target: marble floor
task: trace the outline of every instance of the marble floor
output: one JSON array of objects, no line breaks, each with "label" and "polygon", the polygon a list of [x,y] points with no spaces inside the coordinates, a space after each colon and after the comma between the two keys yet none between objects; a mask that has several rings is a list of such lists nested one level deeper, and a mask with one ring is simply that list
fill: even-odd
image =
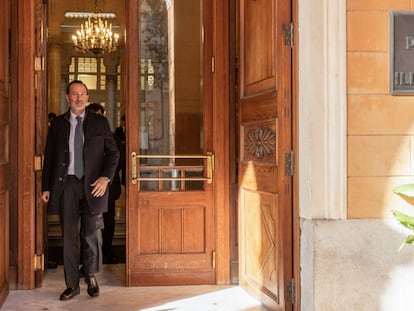
[{"label": "marble floor", "polygon": [[96,274],[101,293],[99,297],[93,298],[88,296],[84,282],[81,285],[81,294],[68,301],[59,301],[60,294],[65,289],[63,271],[63,267],[59,266],[55,269],[46,270],[43,286],[32,290],[11,290],[0,311],[19,311],[32,310],[55,311],[59,310],[66,311],[81,311],[85,310],[92,311],[98,310],[123,311],[220,311],[262,311],[266,310],[259,302],[238,286],[207,285],[187,286],[125,287],[125,264],[103,265],[102,271]]}]

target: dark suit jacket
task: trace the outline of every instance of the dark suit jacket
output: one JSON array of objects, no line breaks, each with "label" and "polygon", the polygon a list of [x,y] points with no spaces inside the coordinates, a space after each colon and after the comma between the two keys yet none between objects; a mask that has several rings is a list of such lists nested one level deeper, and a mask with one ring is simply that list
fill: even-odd
[{"label": "dark suit jacket", "polygon": [[[107,206],[109,191],[109,186],[104,196],[98,198],[91,195],[92,188],[90,185],[98,178],[102,176],[108,177],[112,180],[116,171],[120,155],[119,151],[106,118],[100,115],[92,113],[87,113],[83,122],[84,132],[84,166],[85,164],[84,188],[86,197],[90,211],[93,215],[107,211]],[[51,191],[48,205],[48,213],[53,214],[59,214],[61,197],[67,177],[69,161],[70,112],[68,110],[66,113],[54,118],[49,129],[44,156],[44,161],[42,177],[42,191]]]},{"label": "dark suit jacket", "polygon": [[116,144],[120,153],[120,159],[119,159],[117,168],[113,179],[110,186],[109,195],[109,199],[114,201],[118,199],[120,196],[122,191],[121,184],[121,179],[119,173],[124,164],[124,155],[122,143],[120,139],[114,134],[113,134]]},{"label": "dark suit jacket", "polygon": [[126,134],[122,126],[120,126],[116,128],[114,134],[118,137],[122,144],[121,161],[121,167],[122,177],[121,181],[122,185],[125,185],[126,183],[126,158],[125,160],[126,152],[126,144],[125,146],[126,138]]},{"label": "dark suit jacket", "polygon": [[126,135],[124,131],[122,126],[120,126],[115,129],[115,136],[116,134],[118,138],[119,137],[120,140],[124,143],[126,140]]}]

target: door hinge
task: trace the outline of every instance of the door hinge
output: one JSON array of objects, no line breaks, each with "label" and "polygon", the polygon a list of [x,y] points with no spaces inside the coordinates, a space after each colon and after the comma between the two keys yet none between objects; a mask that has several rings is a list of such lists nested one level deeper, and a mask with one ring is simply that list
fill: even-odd
[{"label": "door hinge", "polygon": [[216,252],[214,249],[212,252],[212,268],[215,269],[216,265]]},{"label": "door hinge", "polygon": [[288,176],[293,176],[294,174],[294,153],[295,152],[291,151],[285,154],[285,174]]},{"label": "door hinge", "polygon": [[34,271],[44,271],[44,254],[39,255],[35,254],[33,258],[33,267]]},{"label": "door hinge", "polygon": [[291,47],[293,47],[294,43],[294,28],[293,23],[288,23],[290,24],[283,24],[284,41],[285,45]]},{"label": "door hinge", "polygon": [[215,58],[213,55],[211,58],[211,72],[214,73],[215,71]]},{"label": "door hinge", "polygon": [[36,171],[37,172],[42,170],[43,164],[43,155],[35,155],[34,158],[34,171]]},{"label": "door hinge", "polygon": [[44,71],[44,58],[40,56],[36,56],[35,59],[34,63],[35,71]]},{"label": "door hinge", "polygon": [[286,300],[291,303],[294,304],[296,300],[295,280],[294,279],[290,279],[292,280],[289,280],[286,286]]}]

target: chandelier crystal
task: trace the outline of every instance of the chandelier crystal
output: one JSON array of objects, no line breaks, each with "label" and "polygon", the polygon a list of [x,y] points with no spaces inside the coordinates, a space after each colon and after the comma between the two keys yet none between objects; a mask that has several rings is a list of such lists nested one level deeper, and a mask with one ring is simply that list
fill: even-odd
[{"label": "chandelier crystal", "polygon": [[72,35],[72,39],[75,50],[83,53],[87,53],[91,52],[96,55],[113,52],[116,51],[119,44],[119,34],[112,32],[112,23],[108,23],[108,21],[101,18],[99,12],[98,14],[97,0],[95,0],[95,13],[88,17],[87,21],[83,24],[80,25],[80,30],[78,30],[76,34]]}]

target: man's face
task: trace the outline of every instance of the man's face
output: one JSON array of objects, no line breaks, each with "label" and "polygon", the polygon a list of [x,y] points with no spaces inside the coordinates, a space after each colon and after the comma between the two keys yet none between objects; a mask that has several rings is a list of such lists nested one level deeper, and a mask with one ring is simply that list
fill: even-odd
[{"label": "man's face", "polygon": [[70,93],[66,95],[66,98],[69,103],[70,108],[71,112],[75,114],[75,115],[79,115],[83,113],[85,110],[88,100],[89,97],[85,86],[79,83],[75,83],[70,86],[69,92]]}]

